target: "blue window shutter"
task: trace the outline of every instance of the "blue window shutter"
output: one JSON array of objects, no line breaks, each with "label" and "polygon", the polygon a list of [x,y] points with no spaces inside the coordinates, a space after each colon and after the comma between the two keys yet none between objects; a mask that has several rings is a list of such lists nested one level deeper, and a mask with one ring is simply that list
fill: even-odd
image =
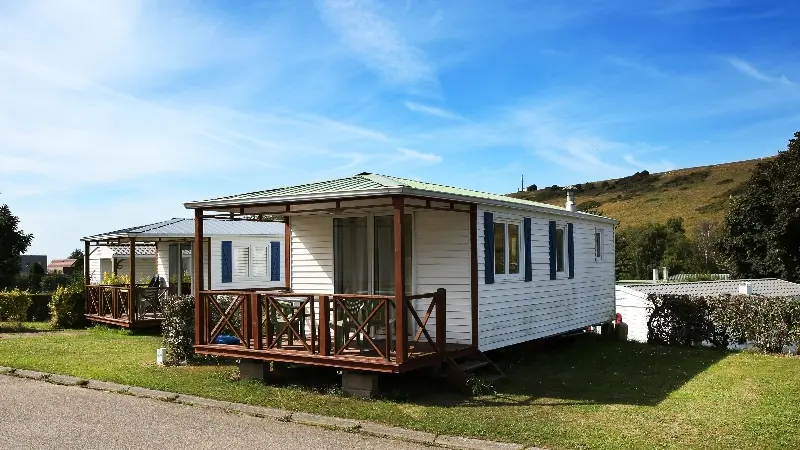
[{"label": "blue window shutter", "polygon": [[280,281],[280,241],[270,241],[270,255],[271,281]]},{"label": "blue window shutter", "polygon": [[549,221],[549,242],[550,264],[550,279],[555,281],[556,277],[557,265],[556,256],[556,221]]},{"label": "blue window shutter", "polygon": [[221,283],[232,283],[232,241],[221,241]]},{"label": "blue window shutter", "polygon": [[523,231],[524,235],[524,248],[525,268],[524,274],[526,282],[532,281],[532,272],[531,237],[531,218],[525,216],[524,221]]},{"label": "blue window shutter", "polygon": [[485,283],[490,284],[494,283],[494,234],[494,227],[493,214],[490,212],[484,212],[484,249],[485,265],[484,263],[485,271]]},{"label": "blue window shutter", "polygon": [[568,223],[567,235],[568,255],[569,279],[574,279],[574,246],[573,227],[573,223]]}]

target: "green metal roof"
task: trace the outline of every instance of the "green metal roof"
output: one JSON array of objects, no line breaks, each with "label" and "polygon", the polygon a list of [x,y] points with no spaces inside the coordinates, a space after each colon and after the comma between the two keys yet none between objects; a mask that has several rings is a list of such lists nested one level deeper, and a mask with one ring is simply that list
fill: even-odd
[{"label": "green metal roof", "polygon": [[357,175],[338,179],[254,192],[186,203],[186,208],[222,208],[228,206],[239,206],[258,203],[264,204],[317,199],[338,199],[355,198],[371,195],[395,195],[399,194],[429,196],[446,200],[456,200],[498,204],[511,207],[526,207],[530,209],[546,210],[559,214],[576,215],[615,222],[615,220],[580,212],[569,212],[564,208],[548,204],[501,195],[390,176],[368,173],[362,173]]}]

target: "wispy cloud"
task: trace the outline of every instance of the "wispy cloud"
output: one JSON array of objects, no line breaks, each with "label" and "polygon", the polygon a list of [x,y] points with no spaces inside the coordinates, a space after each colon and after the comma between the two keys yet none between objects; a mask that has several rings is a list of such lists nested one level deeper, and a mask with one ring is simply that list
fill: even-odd
[{"label": "wispy cloud", "polygon": [[406,108],[412,111],[421,113],[427,115],[441,118],[446,119],[457,120],[462,119],[462,117],[452,112],[448,111],[444,109],[410,101],[406,101],[405,104]]},{"label": "wispy cloud", "polygon": [[392,21],[380,15],[376,4],[370,0],[319,0],[318,4],[323,18],[327,24],[341,36],[344,41],[361,59],[370,68],[380,73],[382,77],[390,82],[404,84],[436,84],[436,74],[425,53],[407,42]]},{"label": "wispy cloud", "polygon": [[404,148],[400,148],[397,150],[398,156],[394,161],[411,161],[426,164],[437,164],[442,161],[442,157],[432,153],[426,153],[411,149]]},{"label": "wispy cloud", "polygon": [[770,76],[764,73],[748,62],[740,58],[732,57],[727,59],[732,67],[741,73],[747,76],[760,81],[772,83],[779,83],[787,85],[791,85],[793,84],[785,75],[777,76]]}]

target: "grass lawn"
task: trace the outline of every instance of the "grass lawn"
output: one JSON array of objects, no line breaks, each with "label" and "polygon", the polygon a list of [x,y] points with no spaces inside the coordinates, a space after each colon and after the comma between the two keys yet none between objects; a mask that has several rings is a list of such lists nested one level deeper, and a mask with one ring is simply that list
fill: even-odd
[{"label": "grass lawn", "polygon": [[53,329],[49,322],[22,322],[21,325],[19,323],[15,322],[0,321],[0,333],[17,333],[24,332],[26,333],[33,332],[52,331]]},{"label": "grass lawn", "polygon": [[395,385],[385,399],[363,401],[325,391],[336,380],[316,371],[316,387],[270,386],[254,382],[233,381],[235,366],[157,367],[153,363],[160,338],[103,330],[77,335],[55,334],[0,340],[0,365],[74,375],[220,399],[373,421],[427,431],[488,438],[553,448],[800,448],[800,382],[800,358],[660,347],[603,341],[589,336],[542,349],[528,346],[492,356],[507,370],[510,379],[493,394],[469,399],[429,380],[412,377],[393,378]]}]

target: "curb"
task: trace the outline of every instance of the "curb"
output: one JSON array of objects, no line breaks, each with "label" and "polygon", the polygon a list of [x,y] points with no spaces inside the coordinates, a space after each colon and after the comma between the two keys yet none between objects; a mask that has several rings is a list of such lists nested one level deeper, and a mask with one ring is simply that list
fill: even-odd
[{"label": "curb", "polygon": [[368,435],[457,450],[544,450],[537,447],[527,447],[517,444],[430,433],[378,424],[371,422],[305,413],[216,400],[200,397],[119,384],[111,382],[81,379],[76,377],[0,366],[0,375],[19,377],[65,386],[70,386],[146,398],[191,406],[215,409],[269,419]]}]

